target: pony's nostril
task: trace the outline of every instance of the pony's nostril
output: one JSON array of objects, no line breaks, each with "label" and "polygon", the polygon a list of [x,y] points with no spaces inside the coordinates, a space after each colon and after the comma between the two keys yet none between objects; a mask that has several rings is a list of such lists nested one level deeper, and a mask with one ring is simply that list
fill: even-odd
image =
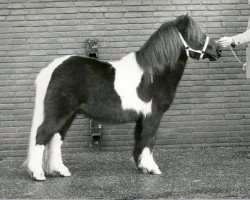
[{"label": "pony's nostril", "polygon": [[221,55],[222,54],[222,50],[220,49],[218,49],[218,54]]}]

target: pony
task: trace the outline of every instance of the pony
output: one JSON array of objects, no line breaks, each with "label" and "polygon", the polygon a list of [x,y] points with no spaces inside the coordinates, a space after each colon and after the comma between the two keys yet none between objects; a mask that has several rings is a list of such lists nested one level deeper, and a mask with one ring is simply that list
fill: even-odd
[{"label": "pony", "polygon": [[[207,59],[214,61],[221,57],[221,51],[220,46],[204,34],[198,24],[189,15],[182,15],[171,21],[163,23],[158,30],[156,30],[138,51],[130,53],[117,61],[109,62],[100,61],[96,59],[73,55],[65,56],[54,60],[45,68],[41,70],[36,79],[36,90],[35,105],[30,138],[28,156],[26,162],[28,170],[33,178],[41,181],[46,179],[45,175],[50,174],[55,174],[65,177],[72,175],[63,162],[61,152],[61,147],[65,138],[66,133],[75,117],[78,113],[82,113],[87,116],[100,122],[109,123],[136,123],[134,134],[135,143],[133,152],[133,156],[136,166],[144,173],[155,174],[162,174],[153,157],[153,147],[155,143],[157,130],[163,115],[168,109],[173,101],[176,89],[184,71],[188,58],[197,59]],[[49,149],[45,155],[45,149]],[[45,162],[43,159],[44,155],[46,157]]]}]

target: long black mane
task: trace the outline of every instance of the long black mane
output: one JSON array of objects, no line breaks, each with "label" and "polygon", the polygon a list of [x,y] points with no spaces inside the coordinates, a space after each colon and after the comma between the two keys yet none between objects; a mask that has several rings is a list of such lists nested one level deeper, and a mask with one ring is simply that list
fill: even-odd
[{"label": "long black mane", "polygon": [[[150,37],[140,49],[140,50],[136,52],[136,57],[137,61],[142,68],[147,72],[151,74],[161,73],[166,69],[170,69],[174,67],[179,58],[181,53],[181,49],[184,48],[178,32],[181,32],[187,43],[191,46],[192,41],[197,41],[201,44],[204,39],[204,35],[201,29],[197,23],[193,19],[186,15],[187,16],[180,16],[175,20],[167,22],[161,25],[159,29]],[[187,59],[187,57],[184,58]]]}]

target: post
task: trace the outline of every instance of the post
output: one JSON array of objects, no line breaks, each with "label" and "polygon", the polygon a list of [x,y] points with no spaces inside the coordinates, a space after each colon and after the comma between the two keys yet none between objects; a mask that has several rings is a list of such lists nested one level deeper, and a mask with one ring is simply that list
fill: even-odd
[{"label": "post", "polygon": [[[92,119],[90,119],[90,128],[91,138],[91,142],[89,146],[90,146],[91,150],[96,151],[100,151],[102,150],[101,143],[102,125]],[[98,47],[97,40],[93,39],[94,40],[88,39],[86,41],[86,52],[87,56],[93,58],[98,59]]]}]

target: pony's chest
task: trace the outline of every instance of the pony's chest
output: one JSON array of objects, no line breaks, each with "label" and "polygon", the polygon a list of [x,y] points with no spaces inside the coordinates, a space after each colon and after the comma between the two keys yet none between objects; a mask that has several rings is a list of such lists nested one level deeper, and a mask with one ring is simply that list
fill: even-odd
[{"label": "pony's chest", "polygon": [[116,92],[119,96],[121,100],[121,105],[124,110],[128,110],[130,109],[135,111],[139,114],[140,113],[146,115],[151,113],[152,100],[149,102],[144,102],[138,95],[137,89],[141,81],[142,76],[144,72],[143,71],[139,66],[136,61],[134,57],[134,56],[129,54],[129,55],[124,58],[120,61],[115,62],[111,62],[112,67],[115,69],[114,86],[114,88]]}]

